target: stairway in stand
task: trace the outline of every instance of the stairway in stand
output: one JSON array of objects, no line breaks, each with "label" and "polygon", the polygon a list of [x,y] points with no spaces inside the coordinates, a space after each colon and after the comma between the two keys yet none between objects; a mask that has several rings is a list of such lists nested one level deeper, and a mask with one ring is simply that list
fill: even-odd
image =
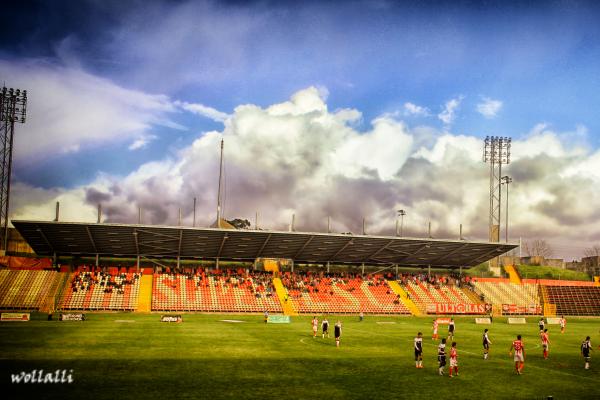
[{"label": "stairway in stand", "polygon": [[137,311],[140,312],[150,312],[151,310],[152,297],[153,281],[153,274],[146,274],[141,277],[139,297]]},{"label": "stairway in stand", "polygon": [[421,312],[414,302],[409,298],[407,294],[397,281],[387,281],[388,285],[389,285],[393,292],[400,296],[401,301],[403,302],[406,307],[410,310],[413,315],[418,316],[422,314]]},{"label": "stairway in stand", "polygon": [[292,301],[289,299],[287,291],[284,286],[280,278],[273,278],[273,284],[283,309],[284,315],[299,315],[295,308]]},{"label": "stairway in stand", "polygon": [[505,271],[509,274],[509,279],[510,283],[517,284],[521,285],[521,279],[515,267],[511,265],[506,265],[508,266],[504,266]]}]

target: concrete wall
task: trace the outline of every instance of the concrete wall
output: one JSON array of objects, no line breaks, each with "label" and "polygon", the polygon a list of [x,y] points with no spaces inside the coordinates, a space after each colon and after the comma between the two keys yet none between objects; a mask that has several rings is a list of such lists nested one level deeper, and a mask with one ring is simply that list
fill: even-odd
[{"label": "concrete wall", "polygon": [[565,269],[565,263],[564,259],[545,259],[543,264],[541,265],[553,267],[564,269]]}]

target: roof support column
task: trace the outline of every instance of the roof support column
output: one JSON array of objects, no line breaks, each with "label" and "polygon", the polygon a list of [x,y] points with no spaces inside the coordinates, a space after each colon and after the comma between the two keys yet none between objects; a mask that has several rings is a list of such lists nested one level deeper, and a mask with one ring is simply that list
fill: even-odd
[{"label": "roof support column", "polygon": [[431,265],[428,265],[428,278],[432,277],[431,276]]},{"label": "roof support column", "polygon": [[365,265],[363,262],[361,266],[362,272],[363,277],[364,277],[365,269]]},{"label": "roof support column", "polygon": [[327,268],[326,270],[328,274],[330,271],[330,262],[328,261],[326,265],[326,269]]}]

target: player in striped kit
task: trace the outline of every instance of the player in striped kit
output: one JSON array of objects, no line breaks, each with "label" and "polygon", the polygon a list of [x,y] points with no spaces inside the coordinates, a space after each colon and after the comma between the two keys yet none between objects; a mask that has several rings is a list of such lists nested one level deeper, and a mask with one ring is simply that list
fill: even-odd
[{"label": "player in striped kit", "polygon": [[326,334],[328,339],[329,337],[329,332],[328,327],[329,329],[329,323],[326,317],[322,321],[321,328],[322,326],[322,339],[323,337],[324,339]]},{"label": "player in striped kit", "polygon": [[583,342],[581,346],[581,353],[585,360],[585,368],[586,370],[590,368],[590,361],[591,357],[590,355],[590,351],[592,351],[592,347],[590,339],[590,336],[587,336],[585,340]]},{"label": "player in striped kit", "polygon": [[561,333],[561,334],[565,332],[566,322],[566,320],[564,316],[562,316],[559,322],[560,323]]},{"label": "player in striped kit", "polygon": [[439,375],[443,375],[444,367],[446,364],[446,349],[445,351],[446,344],[446,340],[444,337],[438,347],[438,355],[439,367],[438,372],[439,370]]},{"label": "player in striped kit", "polygon": [[423,368],[422,363],[423,340],[421,332],[418,332],[417,337],[414,338],[414,346],[415,358],[416,368],[420,369]]},{"label": "player in striped kit", "polygon": [[488,359],[489,349],[490,344],[492,344],[492,343],[489,339],[488,334],[488,330],[487,327],[484,331],[482,341],[483,339],[483,346],[484,360],[486,360]]},{"label": "player in striped kit", "polygon": [[452,317],[448,325],[448,340],[453,340],[454,336],[455,328],[455,323]]},{"label": "player in striped kit", "polygon": [[548,359],[548,351],[550,342],[549,338],[548,329],[544,329],[544,330],[540,336],[541,336],[541,340],[543,349],[543,355],[544,359]]},{"label": "player in striped kit", "polygon": [[338,347],[340,346],[340,342],[342,331],[342,325],[341,321],[338,320],[336,324],[334,326],[334,334],[336,343],[336,347]]},{"label": "player in striped kit", "polygon": [[515,368],[518,375],[521,375],[524,367],[525,355],[525,351],[523,343],[521,339],[521,335],[517,335],[517,340],[513,341],[508,355],[512,355],[514,349],[514,356]]}]

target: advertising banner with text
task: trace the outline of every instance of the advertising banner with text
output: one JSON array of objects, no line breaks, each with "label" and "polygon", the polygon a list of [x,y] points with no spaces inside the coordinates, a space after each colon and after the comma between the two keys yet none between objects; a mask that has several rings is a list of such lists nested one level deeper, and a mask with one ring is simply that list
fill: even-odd
[{"label": "advertising banner with text", "polygon": [[427,313],[432,314],[488,314],[492,308],[491,304],[465,304],[461,303],[457,304],[437,303],[427,305]]},{"label": "advertising banner with text", "polygon": [[518,315],[527,314],[541,314],[543,308],[539,305],[534,304],[528,305],[503,304],[502,304],[502,311],[503,315],[512,314]]}]

